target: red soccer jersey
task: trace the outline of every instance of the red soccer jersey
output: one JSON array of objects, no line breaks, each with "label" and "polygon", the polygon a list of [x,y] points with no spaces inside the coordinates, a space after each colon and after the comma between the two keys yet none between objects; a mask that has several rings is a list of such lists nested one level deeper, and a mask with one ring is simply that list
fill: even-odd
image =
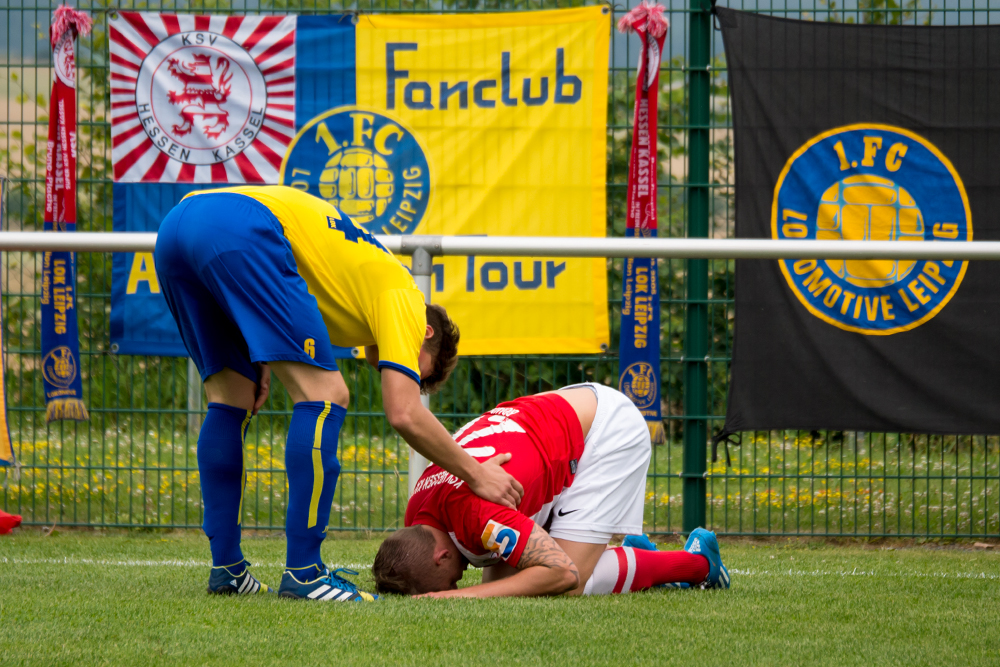
[{"label": "red soccer jersey", "polygon": [[461,428],[454,436],[459,445],[480,462],[502,453],[512,453],[512,458],[503,468],[523,485],[525,494],[517,511],[479,498],[460,480],[436,465],[429,466],[418,481],[406,508],[405,525],[427,525],[449,533],[455,544],[472,565],[482,567],[494,564],[501,558],[514,567],[518,563],[533,526],[532,517],[573,481],[577,463],[583,451],[584,439],[578,416],[568,402],[555,393],[521,398],[502,404]]}]

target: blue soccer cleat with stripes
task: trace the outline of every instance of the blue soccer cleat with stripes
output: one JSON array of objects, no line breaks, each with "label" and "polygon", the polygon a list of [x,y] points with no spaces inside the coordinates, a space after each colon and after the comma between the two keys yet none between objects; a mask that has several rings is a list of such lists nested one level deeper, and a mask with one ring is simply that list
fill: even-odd
[{"label": "blue soccer cleat with stripes", "polygon": [[658,587],[664,588],[677,589],[688,589],[692,587],[690,583],[686,582],[674,582],[662,584]]},{"label": "blue soccer cleat with stripes", "polygon": [[[262,593],[274,593],[275,591],[255,578],[249,572],[250,563],[244,560],[233,565],[213,567],[211,573],[207,591],[212,594],[227,595],[244,595]],[[239,574],[234,576],[233,571],[237,571],[242,566],[244,570]]]},{"label": "blue soccer cleat with stripes", "polygon": [[727,570],[722,562],[718,541],[715,534],[703,528],[696,528],[690,535],[685,545],[684,550],[690,553],[705,556],[709,563],[709,573],[707,579],[699,586],[704,589],[719,588],[728,589],[730,585],[730,578]]},{"label": "blue soccer cleat with stripes", "polygon": [[342,572],[351,575],[358,575],[356,571],[341,568],[331,572],[328,568],[321,576],[309,581],[302,582],[289,570],[284,571],[279,590],[279,596],[294,599],[307,599],[323,601],[350,602],[370,602],[378,600],[378,596],[359,590],[355,584],[338,575]]}]

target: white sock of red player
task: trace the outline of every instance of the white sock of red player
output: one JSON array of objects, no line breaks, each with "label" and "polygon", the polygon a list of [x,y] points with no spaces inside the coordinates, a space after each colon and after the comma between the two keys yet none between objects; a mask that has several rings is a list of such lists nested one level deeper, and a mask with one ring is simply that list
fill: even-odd
[{"label": "white sock of red player", "polygon": [[710,573],[707,557],[682,551],[648,551],[626,547],[618,547],[605,551],[596,565],[594,572],[584,589],[584,595],[597,595],[641,591],[663,583],[685,582],[694,585],[702,583]]}]

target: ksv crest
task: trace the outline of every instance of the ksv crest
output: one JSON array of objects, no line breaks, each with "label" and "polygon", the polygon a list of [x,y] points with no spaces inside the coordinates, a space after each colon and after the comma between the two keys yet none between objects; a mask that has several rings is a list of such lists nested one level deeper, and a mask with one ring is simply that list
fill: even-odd
[{"label": "ksv crest", "polygon": [[392,234],[408,234],[413,232],[426,213],[430,196],[430,170],[425,151],[413,133],[400,122],[379,112],[352,106],[333,109],[311,120],[296,136],[282,164],[280,183],[292,186],[329,201],[371,233]]},{"label": "ksv crest", "polygon": [[66,30],[60,38],[54,50],[53,58],[54,62],[54,68],[56,75],[60,81],[71,88],[75,88],[75,67],[74,36],[72,30]]},{"label": "ksv crest", "polygon": [[136,105],[142,117],[147,109],[152,122],[143,123],[144,131],[159,151],[192,164],[211,164],[223,162],[243,152],[256,138],[262,127],[268,100],[266,85],[262,73],[248,53],[232,40],[220,35],[199,32],[175,35],[161,42],[146,57],[140,70],[136,94]]},{"label": "ksv crest", "polygon": [[116,182],[170,182],[277,183],[282,156],[295,133],[295,17],[232,16],[199,16],[120,12],[111,20],[111,50],[112,154]]},{"label": "ksv crest", "polygon": [[[808,141],[791,156],[781,173],[775,189],[772,211],[772,236],[779,239],[864,240],[911,242],[963,242],[972,240],[972,218],[968,198],[960,176],[946,156],[926,139],[908,130],[885,125],[861,124],[829,130]],[[969,262],[930,260],[799,260],[779,260],[779,266],[795,296],[813,315],[844,330],[870,335],[888,335],[916,328],[938,314],[958,290]]]}]

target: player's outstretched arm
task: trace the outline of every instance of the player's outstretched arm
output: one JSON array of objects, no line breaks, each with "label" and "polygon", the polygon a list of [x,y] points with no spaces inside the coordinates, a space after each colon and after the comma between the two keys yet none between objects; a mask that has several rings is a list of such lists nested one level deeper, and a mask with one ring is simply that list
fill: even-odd
[{"label": "player's outstretched arm", "polygon": [[465,482],[476,495],[486,500],[515,509],[523,494],[523,486],[499,466],[510,458],[509,454],[498,456],[481,465],[460,448],[440,422],[420,401],[419,385],[405,375],[389,368],[381,370],[384,410],[391,425],[413,449]]},{"label": "player's outstretched arm", "polygon": [[491,597],[525,597],[558,595],[574,589],[579,585],[579,572],[571,559],[547,532],[539,524],[534,524],[526,546],[517,565],[518,571],[511,576],[495,581],[460,589],[428,593],[419,597],[434,597],[438,598],[455,597],[486,598]]}]

